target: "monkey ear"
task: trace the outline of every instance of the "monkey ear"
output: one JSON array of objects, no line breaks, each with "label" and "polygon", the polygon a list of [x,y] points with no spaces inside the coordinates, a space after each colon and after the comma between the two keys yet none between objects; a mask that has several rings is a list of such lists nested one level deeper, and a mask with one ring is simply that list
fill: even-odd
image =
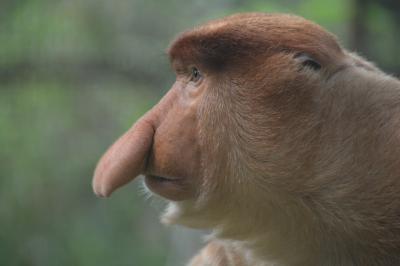
[{"label": "monkey ear", "polygon": [[304,67],[307,67],[312,69],[316,71],[321,69],[321,65],[315,58],[310,55],[306,53],[299,53],[294,56],[294,58],[295,60]]}]

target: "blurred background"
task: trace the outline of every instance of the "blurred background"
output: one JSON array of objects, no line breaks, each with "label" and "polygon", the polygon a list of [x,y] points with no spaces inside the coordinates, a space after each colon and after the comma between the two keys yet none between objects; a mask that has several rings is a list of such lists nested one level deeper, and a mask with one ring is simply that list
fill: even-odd
[{"label": "blurred background", "polygon": [[164,51],[172,39],[180,32],[197,24],[236,12],[253,11],[294,13],[315,21],[340,37],[343,45],[377,63],[379,67],[396,76],[400,73],[399,33],[400,23],[400,0],[334,0],[330,1],[310,0],[306,1],[286,0],[225,0],[203,1],[172,0],[168,1],[140,0],[0,0],[0,265],[152,265],[172,266],[183,265],[201,244],[201,233],[182,228],[167,228],[159,224],[158,216],[163,207],[162,201],[146,199],[138,181],[123,188],[107,200],[98,199],[92,194],[91,183],[92,173],[98,159],[108,146],[160,98],[173,83],[174,78]]}]

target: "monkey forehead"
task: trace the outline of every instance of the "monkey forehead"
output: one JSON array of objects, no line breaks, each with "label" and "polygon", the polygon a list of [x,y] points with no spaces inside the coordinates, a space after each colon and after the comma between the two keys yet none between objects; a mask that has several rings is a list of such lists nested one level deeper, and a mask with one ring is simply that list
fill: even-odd
[{"label": "monkey forehead", "polygon": [[335,36],[328,32],[318,25],[298,16],[283,14],[244,13],[230,16],[217,20],[212,21],[196,28],[183,33],[174,40],[168,49],[168,53],[172,62],[176,60],[183,62],[188,62],[205,64],[209,67],[219,68],[224,66],[229,62],[247,58],[251,56],[258,59],[260,55],[267,55],[278,51],[291,52],[305,52],[312,55],[322,62],[333,63],[335,58],[339,58],[343,53],[341,48],[336,40]]}]

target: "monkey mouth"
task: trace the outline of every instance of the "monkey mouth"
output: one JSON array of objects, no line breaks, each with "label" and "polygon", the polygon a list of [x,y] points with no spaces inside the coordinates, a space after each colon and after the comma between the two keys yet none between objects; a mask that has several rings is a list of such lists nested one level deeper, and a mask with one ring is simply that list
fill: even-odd
[{"label": "monkey mouth", "polygon": [[163,176],[147,174],[145,176],[144,182],[147,188],[154,193],[168,200],[176,201],[180,201],[186,199],[192,192],[188,188],[188,184],[186,183],[184,178],[167,177]]},{"label": "monkey mouth", "polygon": [[145,183],[148,187],[148,188],[158,194],[159,193],[159,189],[167,189],[181,186],[183,181],[179,178],[172,177],[168,177],[157,175],[146,174],[144,179]]},{"label": "monkey mouth", "polygon": [[145,175],[146,180],[147,179],[151,179],[157,182],[175,182],[179,180],[180,179],[175,178],[167,177],[156,175]]}]

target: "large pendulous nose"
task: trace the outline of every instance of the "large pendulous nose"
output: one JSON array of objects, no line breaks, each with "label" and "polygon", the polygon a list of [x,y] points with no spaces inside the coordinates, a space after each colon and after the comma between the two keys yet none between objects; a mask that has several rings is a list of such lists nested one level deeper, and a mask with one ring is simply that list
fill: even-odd
[{"label": "large pendulous nose", "polygon": [[131,181],[145,170],[147,160],[153,144],[153,139],[155,132],[173,104],[177,96],[175,89],[173,88],[163,97],[159,103],[155,106],[137,122],[109,148],[99,161],[95,170],[92,184],[95,194],[101,197],[107,197],[115,190]]},{"label": "large pendulous nose", "polygon": [[149,152],[151,148],[155,129],[152,121],[147,119],[146,115],[137,122],[123,135],[112,145],[102,157],[96,167],[92,183],[95,194],[101,197],[108,197],[113,191],[129,182],[143,172]]}]

